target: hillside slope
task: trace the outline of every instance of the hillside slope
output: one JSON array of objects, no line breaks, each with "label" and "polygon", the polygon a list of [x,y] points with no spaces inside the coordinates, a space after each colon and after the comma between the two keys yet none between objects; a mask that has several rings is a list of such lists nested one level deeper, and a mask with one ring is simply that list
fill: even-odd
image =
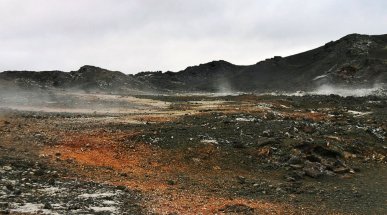
[{"label": "hillside slope", "polygon": [[287,91],[310,90],[322,85],[330,85],[352,87],[371,87],[377,84],[387,84],[387,35],[380,35],[372,36],[366,35],[352,34],[312,50],[286,57],[277,56],[248,66],[235,65],[225,61],[214,61],[196,66],[192,66],[178,72],[142,72],[135,75],[129,75],[116,71],[112,71],[92,66],[83,66],[77,71],[68,72],[52,71],[33,72],[29,71],[7,71],[0,74],[0,87],[5,88],[15,86],[26,89],[36,88],[43,89],[49,88],[70,89],[80,89],[88,91],[119,92],[228,92],[236,91],[245,92]]},{"label": "hillside slope", "polygon": [[[324,84],[344,86],[367,87],[371,87],[379,83],[387,83],[387,35],[373,36],[353,34],[342,38],[337,41],[328,43],[318,48],[298,54],[284,58],[277,56],[250,66],[239,66],[223,61],[215,61],[197,66],[191,67],[176,73],[168,73],[149,75],[146,78],[139,74],[135,76],[160,88],[168,87],[172,89],[200,91],[218,91],[227,90],[248,92],[282,90],[286,91],[303,90],[309,90]],[[163,83],[168,80],[168,84]]]}]

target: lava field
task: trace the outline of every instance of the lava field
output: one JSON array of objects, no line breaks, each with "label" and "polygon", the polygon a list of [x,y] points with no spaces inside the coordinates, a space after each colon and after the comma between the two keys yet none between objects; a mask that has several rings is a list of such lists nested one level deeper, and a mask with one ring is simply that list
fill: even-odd
[{"label": "lava field", "polygon": [[0,214],[387,214],[387,147],[386,143],[387,121],[387,100],[386,96],[342,97],[335,95],[313,95],[297,96],[275,95],[147,95],[136,96],[97,94],[58,94],[51,96],[49,102],[27,103],[23,101],[9,106],[3,97],[0,113]]}]

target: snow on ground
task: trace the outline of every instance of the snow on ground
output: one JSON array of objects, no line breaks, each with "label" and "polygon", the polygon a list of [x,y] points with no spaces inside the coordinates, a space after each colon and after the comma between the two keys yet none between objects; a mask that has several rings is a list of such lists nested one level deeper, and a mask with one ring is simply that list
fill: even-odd
[{"label": "snow on ground", "polygon": [[362,116],[367,115],[373,113],[371,112],[362,112],[350,110],[347,111],[347,112],[352,114],[356,116]]},{"label": "snow on ground", "polygon": [[117,212],[117,208],[113,206],[109,206],[111,207],[90,207],[90,209],[91,209],[95,212],[109,212],[115,214]]},{"label": "snow on ground", "polygon": [[43,209],[44,205],[43,204],[29,203],[24,203],[22,204],[13,204],[13,209],[10,210],[11,214],[14,213],[22,213],[39,214],[43,214],[55,215],[59,214],[52,211],[53,210]]},{"label": "snow on ground", "polygon": [[111,192],[108,192],[104,193],[98,193],[86,194],[82,194],[77,197],[84,198],[101,198],[108,197],[116,195],[116,194]]}]

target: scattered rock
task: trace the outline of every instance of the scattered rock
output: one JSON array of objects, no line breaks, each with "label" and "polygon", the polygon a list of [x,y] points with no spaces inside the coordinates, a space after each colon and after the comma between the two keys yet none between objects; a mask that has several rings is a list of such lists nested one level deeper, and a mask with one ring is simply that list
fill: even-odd
[{"label": "scattered rock", "polygon": [[247,214],[253,214],[254,212],[254,208],[252,208],[246,205],[242,204],[236,204],[232,205],[227,205],[223,208],[218,211],[220,211],[224,213],[230,213]]},{"label": "scattered rock", "polygon": [[297,170],[295,170],[293,171],[289,173],[288,173],[287,177],[293,178],[295,180],[300,180],[305,176],[305,172],[303,171]]},{"label": "scattered rock", "polygon": [[295,156],[293,155],[289,158],[288,163],[289,164],[302,164],[303,162],[303,161],[299,156]]},{"label": "scattered rock", "polygon": [[305,175],[313,178],[317,178],[323,175],[324,171],[325,168],[319,163],[315,162],[306,161],[305,164],[305,168],[304,166],[303,170],[305,173]]},{"label": "scattered rock", "polygon": [[294,169],[302,169],[304,166],[300,164],[290,164],[289,166]]},{"label": "scattered rock", "polygon": [[168,180],[167,179],[167,184],[170,185],[175,185],[178,183],[174,180],[170,180],[172,179]]},{"label": "scattered rock", "polygon": [[4,165],[3,170],[8,171],[10,171],[14,169],[10,166],[5,166]]},{"label": "scattered rock", "polygon": [[243,184],[247,183],[246,182],[246,178],[243,176],[238,176],[237,179],[238,183]]},{"label": "scattered rock", "polygon": [[342,174],[350,172],[350,169],[346,167],[340,167],[333,169],[333,172],[338,174]]},{"label": "scattered rock", "polygon": [[75,204],[71,204],[68,208],[68,210],[77,210],[82,208],[82,206],[80,204],[76,203]]},{"label": "scattered rock", "polygon": [[35,171],[34,174],[34,175],[39,176],[43,176],[45,173],[46,172],[42,169],[39,169]]},{"label": "scattered rock", "polygon": [[47,202],[47,203],[44,204],[43,209],[49,209],[49,210],[53,209],[52,205],[51,204]]},{"label": "scattered rock", "polygon": [[237,149],[242,149],[247,147],[242,143],[243,142],[238,141],[233,141],[232,144],[233,147]]},{"label": "scattered rock", "polygon": [[0,202],[0,209],[4,209],[9,207],[9,203],[7,202]]},{"label": "scattered rock", "polygon": [[305,159],[311,162],[314,162],[321,163],[322,159],[317,156],[312,154],[313,155],[308,155],[304,158],[307,158]]},{"label": "scattered rock", "polygon": [[264,140],[259,140],[257,146],[260,147],[261,147],[269,145],[276,145],[281,143],[280,141],[274,138],[261,138]]},{"label": "scattered rock", "polygon": [[14,186],[10,184],[8,184],[4,187],[6,187],[6,189],[10,190],[8,191],[13,191],[14,190]]},{"label": "scattered rock", "polygon": [[22,191],[18,189],[15,189],[13,193],[13,194],[17,196],[22,194]]},{"label": "scattered rock", "polygon": [[124,172],[119,174],[121,175],[120,176],[124,177],[128,177],[128,174]]},{"label": "scattered rock", "polygon": [[55,179],[54,178],[50,178],[48,181],[48,184],[51,185],[55,185]]},{"label": "scattered rock", "polygon": [[274,132],[270,130],[265,130],[264,132],[263,130],[262,136],[265,137],[273,137],[274,136]]},{"label": "scattered rock", "polygon": [[320,146],[316,146],[315,148],[314,146],[313,152],[319,155],[326,157],[333,157],[331,158],[343,157],[343,156],[340,152]]}]

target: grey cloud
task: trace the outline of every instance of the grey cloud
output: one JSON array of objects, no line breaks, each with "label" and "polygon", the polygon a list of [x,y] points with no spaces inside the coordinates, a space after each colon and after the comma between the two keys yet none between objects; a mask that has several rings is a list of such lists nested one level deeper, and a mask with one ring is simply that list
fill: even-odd
[{"label": "grey cloud", "polygon": [[188,66],[218,59],[224,59],[236,64],[252,64],[274,55],[289,55],[312,48],[350,33],[379,34],[386,33],[383,24],[387,22],[387,2],[382,0],[367,1],[357,0],[344,0],[340,1],[328,0],[273,0],[269,1],[253,0],[226,1],[220,0],[198,0],[194,1],[176,0],[15,0],[0,0],[0,71],[19,69],[42,70],[59,69],[67,71],[76,69],[85,64],[91,64],[128,73],[134,73],[146,70],[180,70]]}]

